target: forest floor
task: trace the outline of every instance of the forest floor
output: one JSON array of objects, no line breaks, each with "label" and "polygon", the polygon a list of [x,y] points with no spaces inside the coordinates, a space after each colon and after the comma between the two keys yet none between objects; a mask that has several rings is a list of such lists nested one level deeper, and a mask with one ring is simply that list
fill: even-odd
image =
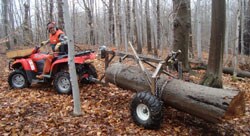
[{"label": "forest floor", "polygon": [[[233,120],[225,121],[219,124],[212,124],[185,113],[181,112],[170,107],[165,107],[164,118],[160,130],[147,130],[136,125],[133,121],[130,115],[130,102],[132,97],[135,93],[129,90],[124,90],[111,84],[108,88],[98,84],[95,84],[80,86],[80,91],[81,107],[83,114],[80,116],[73,116],[73,100],[72,95],[60,95],[56,93],[50,85],[37,84],[33,85],[29,88],[19,89],[10,89],[7,81],[9,72],[8,67],[8,60],[4,54],[0,54],[0,75],[2,76],[0,79],[0,135],[150,135],[155,136],[160,135],[164,136],[171,135],[233,135],[250,135],[250,78],[242,78],[238,80],[233,79],[231,75],[223,74],[223,79],[224,87],[238,89],[242,91],[246,91],[246,112],[244,116]],[[201,70],[199,71],[194,71],[195,74],[189,75],[185,75],[190,82],[198,83],[206,71]],[[95,60],[94,63],[100,77],[103,74],[104,64],[103,60]]]}]

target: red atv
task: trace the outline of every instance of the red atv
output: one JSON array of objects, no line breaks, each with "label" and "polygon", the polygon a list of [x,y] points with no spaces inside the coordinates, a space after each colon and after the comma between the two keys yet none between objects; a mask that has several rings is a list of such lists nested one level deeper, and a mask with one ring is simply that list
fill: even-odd
[{"label": "red atv", "polygon": [[[67,54],[55,56],[53,60],[51,65],[49,74],[44,76],[42,80],[36,78],[36,75],[40,75],[42,73],[44,64],[44,56],[48,54],[40,52],[40,47],[36,47],[30,55],[24,56],[14,57],[12,61],[10,61],[9,65],[9,69],[12,70],[8,78],[8,82],[11,88],[22,88],[29,87],[33,83],[47,83],[51,84],[53,80],[54,89],[61,94],[70,94],[72,90],[69,73],[68,66],[68,56]],[[97,78],[96,68],[91,64],[91,60],[95,59],[96,55],[93,50],[85,50],[75,54],[74,62],[75,61],[77,76],[80,83],[92,83],[91,78]]]}]

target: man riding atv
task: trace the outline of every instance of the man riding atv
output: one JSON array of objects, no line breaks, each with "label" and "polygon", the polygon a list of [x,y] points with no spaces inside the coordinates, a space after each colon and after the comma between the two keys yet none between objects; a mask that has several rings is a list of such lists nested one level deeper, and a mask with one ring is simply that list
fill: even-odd
[{"label": "man riding atv", "polygon": [[[50,34],[49,35],[49,39],[41,43],[41,46],[45,45],[49,43],[51,47],[53,52],[57,52],[59,51],[62,55],[62,53],[66,54],[68,53],[68,49],[67,38],[62,30],[58,29],[55,22],[49,22],[47,25],[47,29]],[[44,75],[45,75],[50,72],[51,63],[53,59],[53,55],[48,54],[44,59],[45,59],[45,61],[42,74],[35,76],[39,79],[43,79]]]},{"label": "man riding atv", "polygon": [[[17,51],[13,51],[9,53],[9,58],[12,59],[9,63],[9,68],[11,71],[8,78],[8,82],[11,88],[23,88],[28,87],[32,84],[37,83],[46,83],[53,84],[54,88],[58,93],[63,94],[71,94],[72,88],[71,84],[68,64],[67,43],[67,39],[63,32],[55,27],[55,23],[48,23],[48,29],[50,33],[50,37],[49,40],[42,42],[42,46],[43,45],[50,43],[53,51],[53,55],[46,53],[40,51],[40,47],[36,46],[33,50],[28,49],[27,54],[26,51],[22,55],[22,50]],[[93,50],[83,50],[74,54],[74,60],[76,68],[77,76],[78,81],[84,84],[93,83],[92,79],[97,78],[97,73],[95,68],[92,64],[93,60],[95,59],[96,55]]]}]

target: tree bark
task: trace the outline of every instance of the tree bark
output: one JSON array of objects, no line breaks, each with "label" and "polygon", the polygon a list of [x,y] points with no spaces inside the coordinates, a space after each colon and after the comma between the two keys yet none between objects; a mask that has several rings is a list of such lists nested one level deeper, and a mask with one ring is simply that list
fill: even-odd
[{"label": "tree bark", "polygon": [[32,36],[31,25],[29,23],[30,14],[29,13],[30,7],[30,3],[24,3],[24,8],[25,12],[23,24],[23,33],[25,42],[24,45],[27,46],[31,44],[32,42],[32,38],[33,40]]},{"label": "tree bark", "polygon": [[244,52],[245,50],[244,54],[246,55],[250,55],[250,1],[248,1],[247,10],[245,17],[245,24],[244,39],[244,49],[245,47]]},{"label": "tree bark", "polygon": [[190,67],[188,63],[188,52],[190,41],[190,37],[191,21],[190,17],[191,19],[191,13],[190,14],[187,12],[191,12],[190,10],[190,0],[182,0],[184,1],[177,0],[173,0],[173,7],[176,14],[177,14],[175,18],[174,19],[174,40],[173,44],[174,48],[175,51],[180,50],[182,51],[182,55],[179,56],[179,60],[182,62],[184,71],[189,71]]},{"label": "tree bark", "polygon": [[222,88],[222,67],[224,47],[225,37],[225,0],[219,0],[221,1],[216,0],[212,0],[212,23],[211,32],[210,47],[209,52],[208,67],[205,75],[201,84],[206,85],[212,87]]},{"label": "tree bark", "polygon": [[84,6],[87,13],[88,19],[88,25],[90,29],[90,43],[91,45],[95,45],[95,39],[94,32],[94,28],[93,13],[93,8],[94,4],[93,6],[94,3],[92,3],[93,1],[92,2],[87,4],[85,0],[83,0]]},{"label": "tree bark", "polygon": [[147,37],[146,35],[147,39],[146,37],[147,41],[147,49],[148,53],[151,53],[152,51],[151,35],[151,30],[150,15],[150,11],[149,13],[150,9],[149,0],[146,0],[145,5],[146,8],[145,9],[146,22],[146,26],[147,30],[146,33]]},{"label": "tree bark", "polygon": [[68,18],[70,18],[69,11],[69,7],[68,2],[67,0],[63,0],[62,7],[64,12],[63,12],[65,24],[65,28],[67,32],[68,36],[69,40],[68,38],[69,56],[68,63],[69,67],[70,77],[72,87],[73,97],[74,105],[73,114],[77,116],[82,114],[81,107],[80,97],[78,81],[77,82],[77,77],[76,72],[74,58],[74,44],[73,33],[71,25],[71,20]]},{"label": "tree bark", "polygon": [[64,24],[65,26],[64,22],[63,9],[63,1],[61,0],[57,0],[58,15],[58,28],[61,28],[59,29],[64,30]]},{"label": "tree bark", "polygon": [[[208,87],[186,82],[180,80],[174,79],[169,80],[166,76],[162,75],[158,81],[157,87],[161,89],[161,97],[165,104],[177,109],[185,112],[210,122],[218,123],[223,119],[230,119],[243,115],[245,111],[244,92],[233,90],[226,90]],[[143,74],[140,69],[134,66],[127,66],[120,63],[115,63],[107,68],[105,73],[106,81],[110,82],[122,88],[136,91],[140,91],[151,90]]]},{"label": "tree bark", "polygon": [[114,23],[114,19],[113,6],[113,2],[114,4],[113,0],[109,0],[109,10],[108,8],[109,16],[109,29],[110,37],[110,41],[114,46],[115,42],[115,35],[114,30],[115,32],[114,28],[115,29]]},{"label": "tree bark", "polygon": [[49,13],[49,21],[48,22],[55,20],[53,18],[54,3],[53,0],[49,0],[49,6],[50,4]]}]

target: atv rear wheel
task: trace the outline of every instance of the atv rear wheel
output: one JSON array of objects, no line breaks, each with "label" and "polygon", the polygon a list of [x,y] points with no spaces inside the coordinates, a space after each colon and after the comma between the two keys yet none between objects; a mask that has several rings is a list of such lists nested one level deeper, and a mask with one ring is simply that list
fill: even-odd
[{"label": "atv rear wheel", "polygon": [[157,97],[153,95],[149,92],[147,91],[143,91],[145,92],[140,92],[135,95],[132,101],[131,106],[131,114],[134,121],[137,125],[142,126],[147,129],[158,129],[163,119],[162,101],[160,101]]},{"label": "atv rear wheel", "polygon": [[24,88],[29,86],[30,85],[29,81],[28,81],[25,73],[21,70],[16,70],[14,71],[10,74],[8,78],[8,82],[10,86],[10,87],[15,88]]},{"label": "atv rear wheel", "polygon": [[72,92],[72,88],[70,80],[70,76],[68,72],[58,72],[55,77],[53,84],[55,90],[60,94],[71,94]]},{"label": "atv rear wheel", "polygon": [[90,78],[96,78],[98,77],[95,67],[91,64],[85,64],[84,66],[83,64],[80,71],[82,71],[78,73],[80,73],[80,83],[87,84],[94,83],[90,81]]}]

